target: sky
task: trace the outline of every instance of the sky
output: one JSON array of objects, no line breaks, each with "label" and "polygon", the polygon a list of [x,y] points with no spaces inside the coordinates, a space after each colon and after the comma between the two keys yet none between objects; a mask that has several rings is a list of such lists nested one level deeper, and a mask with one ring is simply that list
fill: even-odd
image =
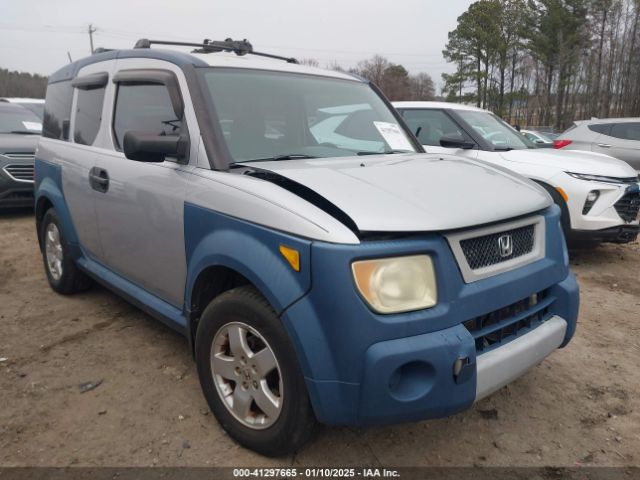
[{"label": "sky", "polygon": [[129,0],[0,0],[0,68],[48,75],[69,62],[67,51],[74,61],[88,55],[90,51],[88,28],[91,23],[97,30],[93,35],[95,47],[116,48],[131,48],[138,38],[145,38],[200,42],[205,38],[220,40],[227,38],[248,39],[256,50],[301,58],[316,58],[322,67],[334,61],[346,68],[376,54],[381,54],[394,63],[400,63],[412,73],[428,72],[440,90],[442,73],[456,70],[441,57],[448,32],[456,27],[456,18],[467,9],[473,0],[315,0]]}]

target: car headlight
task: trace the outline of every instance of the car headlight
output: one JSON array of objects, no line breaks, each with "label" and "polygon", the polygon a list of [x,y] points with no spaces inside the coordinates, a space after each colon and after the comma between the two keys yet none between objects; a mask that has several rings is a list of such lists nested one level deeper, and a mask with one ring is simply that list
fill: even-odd
[{"label": "car headlight", "polygon": [[432,260],[428,255],[409,256],[369,260],[357,261],[352,264],[352,272],[359,292],[375,311],[383,314],[404,312],[428,308],[437,304],[437,288],[434,268]]},{"label": "car headlight", "polygon": [[566,173],[574,178],[582,180],[592,181],[596,181],[608,183],[624,183],[623,179],[607,176],[594,175],[569,172],[564,172]]}]

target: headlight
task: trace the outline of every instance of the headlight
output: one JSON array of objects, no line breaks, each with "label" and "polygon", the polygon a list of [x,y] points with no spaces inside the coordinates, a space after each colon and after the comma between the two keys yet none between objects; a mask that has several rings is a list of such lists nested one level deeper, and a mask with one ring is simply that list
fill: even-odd
[{"label": "headlight", "polygon": [[427,255],[409,256],[371,260],[357,261],[352,264],[352,269],[356,285],[360,293],[376,312],[385,314],[404,312],[432,307],[437,303],[437,290],[435,274],[432,259]]},{"label": "headlight", "polygon": [[582,180],[592,181],[596,181],[608,183],[626,183],[624,182],[629,179],[623,179],[614,177],[595,175],[577,173],[569,172],[564,172],[566,173],[574,178]]}]

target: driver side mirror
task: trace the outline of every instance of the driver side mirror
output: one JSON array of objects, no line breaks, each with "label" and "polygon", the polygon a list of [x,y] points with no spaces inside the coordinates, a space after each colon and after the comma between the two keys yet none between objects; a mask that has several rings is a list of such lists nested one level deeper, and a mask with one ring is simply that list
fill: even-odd
[{"label": "driver side mirror", "polygon": [[174,157],[179,159],[184,158],[188,149],[189,142],[187,135],[173,135],[169,136],[129,130],[125,133],[123,141],[123,151],[127,159],[143,162],[163,162],[167,156]]},{"label": "driver side mirror", "polygon": [[475,148],[475,143],[467,140],[460,136],[444,136],[440,138],[440,145],[445,148],[454,148],[468,150]]}]

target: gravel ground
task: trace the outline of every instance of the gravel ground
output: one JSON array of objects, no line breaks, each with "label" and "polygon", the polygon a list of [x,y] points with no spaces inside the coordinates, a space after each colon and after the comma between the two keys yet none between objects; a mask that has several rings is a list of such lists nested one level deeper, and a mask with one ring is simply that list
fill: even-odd
[{"label": "gravel ground", "polygon": [[[0,213],[0,359],[0,399],[0,466],[151,466],[270,466],[283,465],[306,466],[472,466],[560,466],[591,465],[625,466],[640,465],[640,247],[637,243],[623,246],[609,245],[572,253],[572,266],[582,288],[580,323],[574,341],[517,381],[462,414],[446,419],[371,429],[325,428],[301,453],[281,459],[268,459],[241,448],[227,437],[209,412],[198,384],[196,370],[185,340],[105,289],[97,287],[86,293],[66,298],[48,288],[37,243],[31,212]],[[91,381],[98,387],[82,393],[80,385]]]}]

